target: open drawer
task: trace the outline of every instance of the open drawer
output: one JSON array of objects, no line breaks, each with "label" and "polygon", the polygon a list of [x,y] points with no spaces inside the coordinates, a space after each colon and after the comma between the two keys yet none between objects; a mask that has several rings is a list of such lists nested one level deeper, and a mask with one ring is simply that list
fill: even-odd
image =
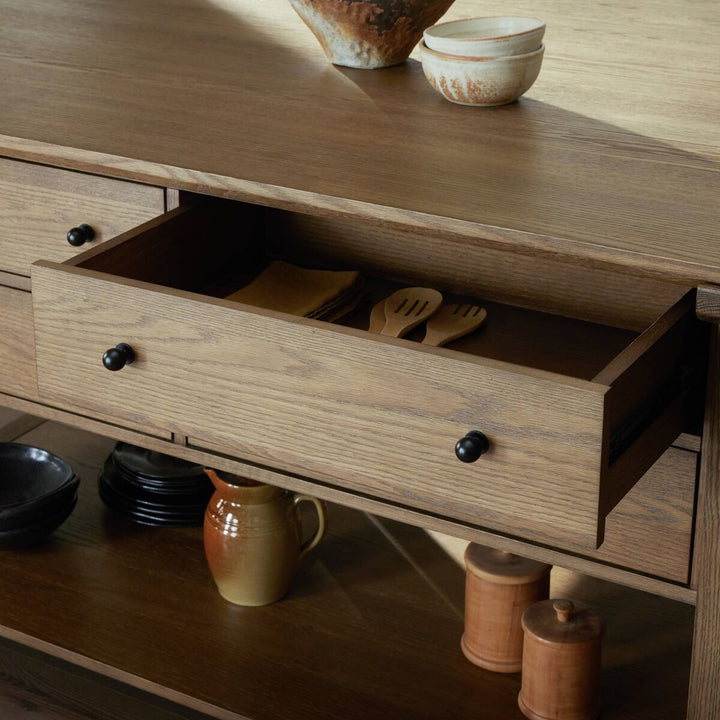
[{"label": "open drawer", "polygon": [[[267,227],[276,211],[239,203],[212,203],[180,208],[62,264],[40,261],[31,270],[40,395],[79,411],[90,410],[188,437],[197,445],[211,447],[254,464],[541,542],[591,547],[601,543],[605,516],[686,426],[693,391],[702,381],[702,325],[695,319],[693,296],[686,296],[641,334],[491,303],[485,329],[446,348],[431,348],[411,339],[390,338],[367,332],[368,303],[339,325],[285,314],[222,299],[260,271],[268,256]],[[481,431],[489,440],[488,450],[472,463],[458,461],[453,448],[470,431]],[[104,351],[122,342],[132,347],[135,360],[118,372],[109,372],[100,361]],[[371,286],[375,299],[393,288],[379,280]]]}]

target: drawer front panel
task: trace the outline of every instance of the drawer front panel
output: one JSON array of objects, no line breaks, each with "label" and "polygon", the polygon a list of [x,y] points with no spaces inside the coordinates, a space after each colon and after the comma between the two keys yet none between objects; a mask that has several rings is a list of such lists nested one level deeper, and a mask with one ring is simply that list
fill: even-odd
[{"label": "drawer front panel", "polygon": [[[128,281],[116,282],[101,273],[40,263],[32,269],[40,389],[43,395],[76,408],[98,411],[213,443],[246,460],[373,495],[402,504],[544,540],[560,542],[568,538],[595,546],[602,453],[604,387],[424,347],[310,321],[245,311],[230,303]],[[491,449],[475,463],[463,464],[454,457],[454,443],[470,429],[482,430],[490,437]],[[136,361],[118,372],[109,372],[100,364],[103,351],[122,341],[135,348]]]},{"label": "drawer front panel", "polygon": [[[38,402],[45,402],[49,399],[38,394],[33,323],[33,306],[31,292],[0,286],[0,339],[0,392]],[[171,435],[167,432],[159,432],[127,417],[123,424],[138,431],[169,439]],[[109,414],[105,408],[99,407],[96,411],[86,413],[104,422],[116,423],[118,418],[114,414]]]},{"label": "drawer front panel", "polygon": [[57,261],[68,259],[83,249],[70,245],[66,238],[68,230],[83,223],[89,224],[95,231],[93,243],[97,244],[164,212],[164,190],[159,188],[0,158],[0,271],[29,276],[31,263],[41,258]]},{"label": "drawer front panel", "polygon": [[29,292],[0,286],[0,354],[0,391],[33,400],[37,400],[37,390],[32,310],[32,300]]}]

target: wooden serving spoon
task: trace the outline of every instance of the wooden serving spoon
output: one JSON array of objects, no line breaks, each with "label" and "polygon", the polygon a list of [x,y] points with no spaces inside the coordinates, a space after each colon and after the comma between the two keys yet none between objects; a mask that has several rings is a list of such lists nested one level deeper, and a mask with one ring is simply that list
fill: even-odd
[{"label": "wooden serving spoon", "polygon": [[381,333],[385,323],[385,307],[386,299],[383,300],[375,304],[372,309],[370,314],[368,331],[376,333]]},{"label": "wooden serving spoon", "polygon": [[477,305],[456,303],[444,305],[429,319],[426,328],[426,335],[421,343],[433,346],[442,346],[453,340],[468,334],[478,328],[485,320],[487,313],[485,309]]},{"label": "wooden serving spoon", "polygon": [[383,301],[385,313],[385,323],[379,333],[396,337],[402,337],[419,324],[428,319],[442,303],[442,295],[439,291],[429,288],[414,287],[398,290]]}]

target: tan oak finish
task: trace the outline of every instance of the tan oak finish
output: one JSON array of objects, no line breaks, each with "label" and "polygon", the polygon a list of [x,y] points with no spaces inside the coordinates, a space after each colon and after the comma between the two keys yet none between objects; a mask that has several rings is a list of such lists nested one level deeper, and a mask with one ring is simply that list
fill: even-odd
[{"label": "tan oak finish", "polygon": [[2,311],[0,318],[0,336],[3,340],[0,344],[0,390],[20,395],[33,400],[38,400],[35,361],[35,352],[31,296],[28,291],[0,286],[0,304]]},{"label": "tan oak finish", "polygon": [[[482,519],[482,524],[500,528],[511,522],[516,532],[533,532],[544,538],[583,538],[590,548],[596,544],[604,387],[572,379],[557,381],[552,376],[428,353],[392,343],[369,340],[357,332],[324,331],[313,321],[297,322],[227,306],[223,301],[201,302],[178,293],[160,293],[136,283],[111,282],[94,273],[35,266],[33,275],[41,390],[44,396],[79,411],[110,409],[119,417],[194,437],[197,443],[210,442],[254,462],[466,520]],[[496,448],[474,465],[461,465],[452,452],[456,441],[479,424]],[[100,362],[103,351],[119,342],[130,342],[138,355],[133,365],[111,375]],[[542,417],[528,408],[525,396],[536,396]],[[555,443],[545,436],[550,428],[565,430]],[[72,337],[74,361],[63,349],[64,338]],[[198,386],[197,363],[203,363],[205,382]],[[488,402],[495,412],[490,417],[480,409]],[[545,503],[543,514],[536,513],[538,503]],[[88,320],[98,329],[88,334]],[[303,422],[311,409],[313,423]]]},{"label": "tan oak finish", "polygon": [[[117,416],[213,443],[254,462],[451,517],[551,542],[581,541],[591,548],[602,540],[604,517],[683,429],[685,407],[674,368],[691,348],[696,324],[690,295],[615,356],[592,382],[523,367],[513,359],[460,355],[400,341],[381,341],[367,334],[211,298],[200,299],[181,289],[211,287],[234,262],[242,276],[263,240],[252,236],[252,207],[211,206],[181,209],[83,255],[64,268],[41,262],[32,268],[40,390],[44,396],[82,411],[110,411]],[[454,459],[454,443],[474,428],[490,437],[490,452],[469,466]],[[99,361],[105,348],[129,342],[138,358],[120,373],[108,373]],[[222,242],[246,216],[244,251]],[[635,417],[648,404],[651,409],[639,442],[633,442]],[[203,248],[202,262],[189,259],[198,246]],[[618,445],[617,434],[630,436],[628,448]],[[228,212],[230,225],[213,227]],[[598,355],[606,350],[599,341],[592,349]],[[198,384],[198,367],[203,367],[203,382]],[[96,272],[112,268],[113,276]]]},{"label": "tan oak finish", "polygon": [[25,413],[39,413],[52,420],[150,448],[292,490],[310,493],[332,502],[444,533],[469,541],[479,542],[610,581],[692,605],[696,602],[696,593],[687,585],[691,552],[698,452],[677,448],[670,448],[607,517],[606,541],[599,549],[589,552],[583,547],[572,548],[572,554],[545,546],[529,543],[470,524],[452,521],[336,488],[327,487],[306,479],[287,475],[222,455],[222,448],[199,448],[191,438],[172,438],[165,440],[140,433],[119,425],[112,426],[89,417],[80,417],[69,412],[0,394],[3,403]]},{"label": "tan oak finish", "polygon": [[78,253],[80,249],[69,244],[66,237],[69,230],[83,223],[89,224],[95,232],[93,244],[99,243],[162,213],[165,207],[163,188],[152,187],[14,161],[0,158],[0,270],[26,276],[30,275],[30,264],[39,258],[61,261]]},{"label": "tan oak finish", "polygon": [[298,261],[310,254],[319,261],[330,266],[341,264],[360,268],[369,273],[421,285],[441,286],[461,295],[476,292],[479,286],[485,298],[626,328],[642,330],[683,295],[692,284],[675,285],[648,278],[613,273],[589,263],[568,262],[556,257],[549,259],[534,255],[526,256],[458,242],[439,242],[433,232],[393,228],[338,218],[287,212],[274,214],[268,220],[267,234],[275,253]]},{"label": "tan oak finish", "polygon": [[[698,607],[688,718],[720,720],[716,683],[718,566],[714,550],[718,425],[713,382],[706,402],[685,381],[708,355],[702,336],[696,342],[691,291],[699,285],[698,315],[716,321],[720,280],[720,143],[717,38],[720,11],[715,0],[680,3],[658,0],[623,5],[564,0],[519,0],[512,11],[548,21],[544,67],[533,89],[516,104],[489,111],[451,106],[429,88],[416,59],[378,73],[335,68],[285,0],[96,0],[0,0],[2,51],[0,55],[0,330],[9,337],[0,350],[0,399],[7,406],[342,503],[673,598]],[[144,648],[139,634],[93,645],[105,583],[71,584],[89,565],[42,554],[2,563],[2,576],[33,577],[21,607],[0,602],[9,637],[194,706],[260,718],[257,688],[273,674],[247,675],[239,703],[208,687]],[[488,310],[487,327],[445,349],[421,348],[418,329],[402,341],[368,334],[369,305],[338,327],[230,305],[219,298],[274,257],[341,269],[358,269],[371,276],[370,301],[408,284],[436,287],[456,301],[477,297]],[[320,622],[321,646],[336,658],[356,660],[362,701],[342,704],[371,716],[406,715],[417,677],[450,678],[437,698],[446,713],[517,716],[514,687],[475,675],[453,695],[452,658],[436,650],[447,638],[439,615],[409,616],[403,598],[419,594],[410,584],[378,607],[389,626],[364,654],[368,626],[342,614],[329,643]],[[663,603],[642,602],[641,623],[609,585],[572,581],[564,589],[616,610],[607,679],[615,689],[607,717],[678,718],[685,713],[689,642],[680,647],[657,629],[675,627]],[[249,669],[282,668],[283,683],[302,685],[298,703],[274,708],[296,718],[347,683],[336,661],[329,681],[258,625]],[[457,483],[437,455],[487,411],[503,430],[484,481],[495,485],[488,503],[466,468]],[[172,237],[164,218],[134,241],[106,237],[191,199],[189,193],[245,202],[223,241],[206,214]],[[54,255],[56,231],[87,201],[109,218],[143,217],[101,232],[104,241],[79,265]],[[139,538],[129,561],[138,573],[152,575],[155,558],[179,597],[202,592],[161,549]],[[87,612],[53,639],[46,612],[59,588]],[[122,339],[138,340],[138,362],[113,375],[100,367],[98,354]],[[113,559],[118,537],[104,527],[92,542],[60,541],[61,550]],[[282,628],[316,627],[329,610],[278,606]],[[508,12],[500,1],[456,0],[445,19]],[[28,265],[41,258],[32,289],[40,349],[40,392],[35,384]],[[438,631],[431,653],[412,632],[390,643],[399,620]],[[153,595],[121,581],[122,615]],[[417,530],[397,525],[391,544],[413,559],[426,550],[403,541]],[[398,672],[364,679],[363,667],[382,667],[383,660]],[[188,626],[179,608],[166,613],[164,623]],[[564,470],[581,467],[579,487],[571,474],[550,475],[558,461]],[[507,439],[521,465],[500,462]],[[188,644],[175,635],[173,658],[184,657]],[[452,588],[451,578],[430,575],[435,588]],[[596,550],[593,541],[605,518],[605,542]],[[350,533],[351,546],[364,547],[365,532]],[[97,505],[90,505],[83,522],[97,523]],[[362,375],[380,389],[368,397]],[[278,391],[260,393],[280,377]],[[697,449],[703,469],[696,484]]]},{"label": "tan oak finish", "polygon": [[[564,257],[681,282],[720,279],[720,258],[715,240],[717,221],[717,129],[711,107],[719,100],[713,72],[713,0],[693,4],[689,18],[683,6],[656,0],[646,7],[654,32],[626,33],[640,21],[629,9],[604,14],[594,5],[519,2],[514,11],[541,16],[548,21],[547,53],[540,79],[523,102],[489,113],[451,107],[429,87],[416,60],[379,72],[340,70],[329,65],[318,45],[288,4],[278,0],[260,5],[244,0],[231,6],[195,0],[178,6],[170,0],[148,6],[141,0],[99,4],[90,14],[78,3],[59,14],[50,1],[27,7],[17,0],[3,0],[12,11],[6,21],[3,73],[10,102],[3,108],[0,148],[11,154],[190,190],[202,189],[287,207],[302,206],[319,214],[344,214],[531,255]],[[459,0],[445,18],[503,13],[503,3]],[[103,27],[115,27],[113,41],[92,52],[69,41],[77,32],[92,37]],[[41,93],[44,113],[27,113]],[[25,28],[33,28],[32,48],[25,44]],[[246,81],[240,81],[246,63],[254,69]],[[658,55],[657,46],[674,48]],[[87,68],[79,81],[77,66]],[[610,53],[608,37],[618,46]]]}]

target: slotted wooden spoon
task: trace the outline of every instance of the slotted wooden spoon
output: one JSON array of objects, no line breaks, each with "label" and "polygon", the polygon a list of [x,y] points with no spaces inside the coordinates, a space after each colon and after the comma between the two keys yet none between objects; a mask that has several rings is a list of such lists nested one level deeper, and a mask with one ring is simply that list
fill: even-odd
[{"label": "slotted wooden spoon", "polygon": [[402,337],[419,324],[428,319],[442,303],[442,295],[439,291],[429,288],[414,287],[398,290],[383,301],[385,313],[385,323],[379,333],[396,337]]},{"label": "slotted wooden spoon", "polygon": [[478,305],[457,303],[444,305],[434,313],[427,323],[425,336],[422,343],[437,347],[470,333],[479,327],[484,321],[487,315],[486,310]]}]

